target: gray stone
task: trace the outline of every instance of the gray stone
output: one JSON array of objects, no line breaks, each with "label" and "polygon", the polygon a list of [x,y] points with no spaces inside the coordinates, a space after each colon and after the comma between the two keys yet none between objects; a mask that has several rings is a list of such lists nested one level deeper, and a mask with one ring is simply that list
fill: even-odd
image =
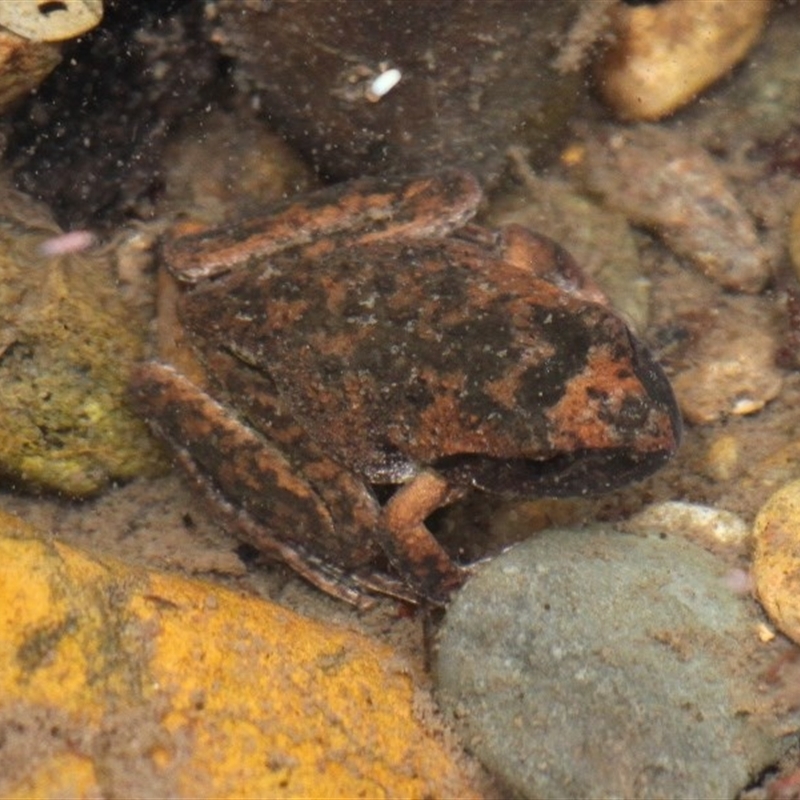
[{"label": "gray stone", "polygon": [[505,553],[483,568],[454,599],[440,631],[434,669],[441,706],[461,733],[467,746],[517,796],[536,798],[565,797],[599,798],[732,797],[784,750],[783,743],[759,719],[755,671],[758,615],[754,602],[736,595],[725,581],[727,566],[690,542],[674,538],[634,536],[598,528],[591,531],[550,531]]}]

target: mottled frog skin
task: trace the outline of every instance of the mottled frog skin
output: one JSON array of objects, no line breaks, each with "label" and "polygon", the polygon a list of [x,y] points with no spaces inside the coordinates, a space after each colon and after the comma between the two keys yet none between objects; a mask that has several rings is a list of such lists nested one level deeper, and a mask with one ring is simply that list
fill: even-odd
[{"label": "mottled frog skin", "polygon": [[[468,173],[452,171],[404,180],[369,179],[341,185],[287,201],[262,218],[174,240],[164,248],[167,266],[184,285],[178,311],[214,383],[213,397],[169,366],[152,362],[139,368],[134,380],[135,401],[156,432],[171,444],[186,470],[213,501],[224,523],[266,554],[284,561],[323,590],[354,603],[371,590],[441,604],[466,577],[424,525],[431,512],[474,489],[515,496],[596,494],[644,477],[663,465],[678,447],[681,424],[672,390],[661,368],[592,286],[578,283],[580,272],[566,252],[553,242],[516,225],[494,232],[467,223],[481,199],[479,186]],[[399,486],[384,504],[378,502],[375,486]]]}]

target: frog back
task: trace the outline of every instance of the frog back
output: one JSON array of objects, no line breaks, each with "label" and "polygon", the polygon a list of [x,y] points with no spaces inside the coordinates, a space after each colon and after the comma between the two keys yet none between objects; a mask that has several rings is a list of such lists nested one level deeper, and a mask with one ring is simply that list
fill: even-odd
[{"label": "frog back", "polygon": [[281,255],[190,290],[181,311],[189,330],[201,330],[208,346],[222,348],[270,375],[287,406],[308,432],[333,458],[375,483],[402,481],[424,466],[439,466],[463,482],[482,483],[486,489],[527,492],[542,479],[530,469],[581,453],[659,453],[675,450],[676,414],[669,384],[644,347],[633,338],[622,320],[606,307],[572,295],[469,242],[442,238],[405,243],[385,242],[334,251],[313,261]]}]

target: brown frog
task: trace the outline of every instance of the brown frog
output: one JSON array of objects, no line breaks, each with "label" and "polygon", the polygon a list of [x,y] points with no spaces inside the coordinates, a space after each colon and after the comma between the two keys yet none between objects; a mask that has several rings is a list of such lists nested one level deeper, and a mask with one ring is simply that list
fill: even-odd
[{"label": "brown frog", "polygon": [[[465,577],[424,524],[431,512],[474,489],[515,496],[577,495],[607,491],[656,471],[676,451],[682,427],[671,387],[658,364],[591,287],[574,280],[580,272],[566,252],[552,241],[514,225],[496,233],[468,224],[482,195],[471,175],[453,170],[430,178],[355,181],[284,202],[267,217],[177,239],[165,246],[165,261],[184,286],[178,312],[215,384],[214,398],[172,368],[155,362],[141,366],[133,380],[136,402],[154,430],[171,444],[186,470],[214,501],[224,523],[265,554],[285,562],[323,590],[353,603],[369,590],[441,604]],[[375,490],[383,485],[400,487],[381,505]]]}]

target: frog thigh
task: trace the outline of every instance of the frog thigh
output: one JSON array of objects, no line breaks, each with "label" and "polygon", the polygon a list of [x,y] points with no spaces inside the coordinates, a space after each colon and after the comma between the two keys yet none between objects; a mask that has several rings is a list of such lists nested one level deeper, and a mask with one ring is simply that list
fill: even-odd
[{"label": "frog thigh", "polygon": [[[224,350],[211,348],[204,354],[208,371],[224,389],[227,397],[242,417],[292,463],[286,469],[302,477],[321,501],[335,525],[334,535],[324,539],[325,554],[328,560],[352,569],[371,566],[381,551],[373,537],[377,525],[380,508],[375,496],[363,478],[328,457],[290,413],[266,370],[253,368]],[[309,549],[320,549],[320,539],[312,534],[314,542],[308,541]],[[267,509],[267,522],[272,517]]]},{"label": "frog thigh", "polygon": [[[282,561],[324,591],[352,603],[359,602],[361,590],[357,584],[349,582],[344,569],[317,559],[296,542],[313,538],[322,540],[333,535],[335,523],[324,504],[310,485],[298,474],[280,451],[228,413],[226,409],[172,368],[162,364],[150,363],[139,367],[133,377],[132,386],[135,402],[156,434],[169,443],[192,480],[200,485],[224,523],[231,526],[239,536],[267,556]],[[269,520],[268,528],[258,520],[266,515]]]},{"label": "frog thigh", "polygon": [[422,175],[409,178],[366,178],[338,184],[274,205],[267,214],[215,229],[203,231],[175,239],[166,244],[164,255],[172,273],[182,280],[193,283],[236,267],[243,259],[256,258],[264,259],[282,251],[311,243],[306,252],[314,253],[315,243],[335,244],[363,242],[445,235],[462,225],[474,215],[482,197],[480,185],[470,173],[457,169],[449,169],[433,175]]}]

